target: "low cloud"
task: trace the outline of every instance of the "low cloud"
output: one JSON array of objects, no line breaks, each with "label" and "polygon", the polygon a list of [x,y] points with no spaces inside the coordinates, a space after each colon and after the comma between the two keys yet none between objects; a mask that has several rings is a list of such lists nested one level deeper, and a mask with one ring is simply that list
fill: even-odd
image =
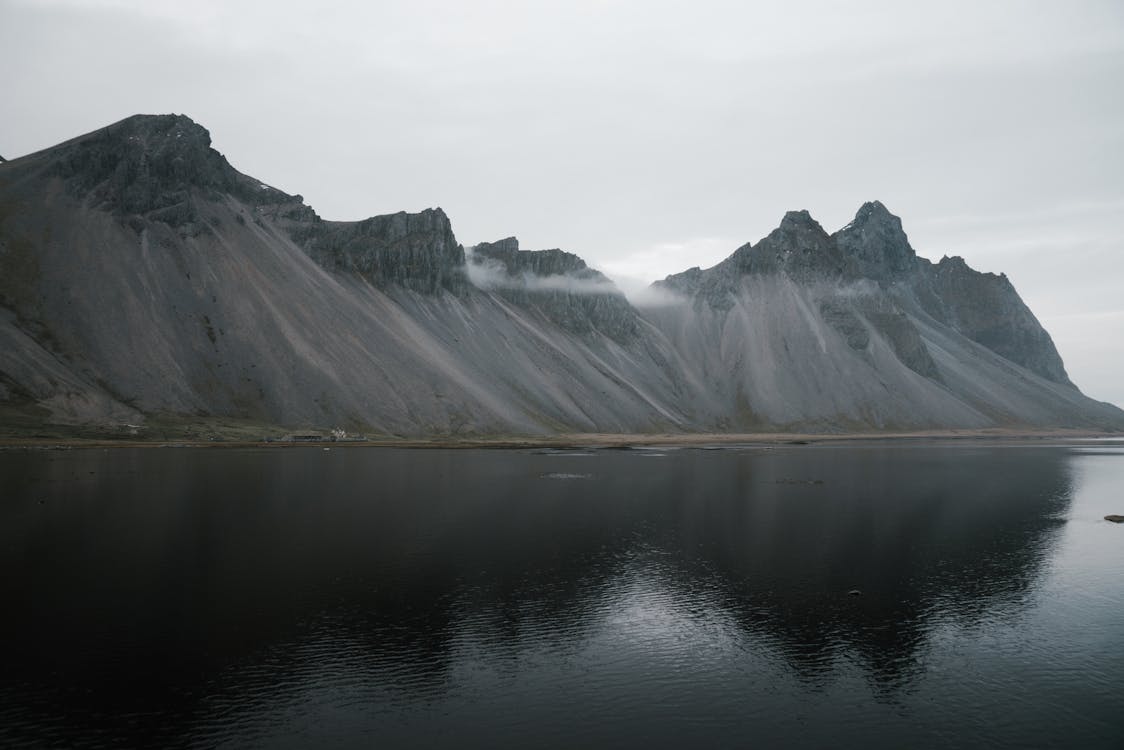
[{"label": "low cloud", "polygon": [[614,281],[631,304],[638,308],[668,307],[682,305],[690,302],[689,298],[674,290],[664,286],[655,286],[644,279],[628,276],[614,276]]},{"label": "low cloud", "polygon": [[622,292],[613,282],[604,277],[584,278],[570,274],[554,274],[542,276],[527,272],[511,274],[506,266],[498,260],[477,255],[471,247],[466,252],[466,273],[471,283],[483,290],[519,290],[537,292],[563,292],[573,294],[603,294],[618,295]]}]

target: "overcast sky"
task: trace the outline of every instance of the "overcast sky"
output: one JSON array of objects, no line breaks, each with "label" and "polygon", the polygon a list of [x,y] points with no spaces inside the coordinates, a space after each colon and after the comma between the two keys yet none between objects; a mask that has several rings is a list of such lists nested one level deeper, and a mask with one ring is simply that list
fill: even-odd
[{"label": "overcast sky", "polygon": [[876,198],[901,217],[915,249],[926,258],[961,254],[974,269],[1006,273],[1055,340],[1072,377],[1089,395],[1124,405],[1124,2],[746,2],[631,0],[512,1],[424,0],[219,2],[208,0],[0,0],[0,154],[11,159],[136,113],[184,112],[211,131],[213,143],[238,169],[288,192],[301,194],[325,219],[344,219],[441,205],[465,245],[516,234],[525,250],[562,246],[625,284],[720,261],[738,246],[766,235],[789,209],[807,208],[830,232],[847,223],[862,202]]}]

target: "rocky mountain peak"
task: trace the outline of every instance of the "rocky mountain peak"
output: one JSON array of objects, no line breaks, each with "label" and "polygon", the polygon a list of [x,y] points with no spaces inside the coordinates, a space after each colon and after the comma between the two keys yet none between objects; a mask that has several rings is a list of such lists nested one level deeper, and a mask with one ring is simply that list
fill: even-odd
[{"label": "rocky mountain peak", "polygon": [[29,157],[32,162],[46,162],[49,173],[64,180],[70,192],[122,216],[139,215],[176,226],[192,222],[195,216],[189,200],[194,193],[214,199],[225,193],[251,205],[298,201],[300,196],[290,196],[239,173],[212,147],[210,132],[185,115],[162,115],[135,115]]},{"label": "rocky mountain peak", "polygon": [[800,250],[807,251],[821,248],[825,244],[829,237],[820,224],[811,216],[807,210],[787,211],[780,223],[779,227],[768,235],[760,244],[766,244],[784,246],[790,250]]},{"label": "rocky mountain peak", "polygon": [[823,228],[810,214],[807,210],[787,211],[780,223],[779,227],[758,244],[782,246],[789,250],[812,251],[823,248],[829,237]]},{"label": "rocky mountain peak", "polygon": [[185,114],[168,114],[156,115],[136,114],[107,127],[106,130],[112,132],[116,131],[145,140],[154,150],[161,147],[174,147],[181,146],[184,152],[199,148],[210,148],[211,138],[208,130]]},{"label": "rocky mountain peak", "polygon": [[[928,375],[936,371],[931,359],[915,346],[916,331],[910,333],[900,320],[900,307],[917,303],[934,319],[1005,358],[1053,382],[1071,385],[1052,340],[1020,298],[1006,276],[974,271],[959,256],[945,257],[936,264],[918,260],[899,219],[877,200],[862,204],[851,223],[829,237],[807,211],[786,212],[780,226],[755,245],[745,244],[724,261],[707,271],[696,268],[666,278],[655,285],[704,302],[715,310],[727,310],[735,303],[742,277],[784,275],[800,283],[820,283],[833,280],[847,284],[876,282],[888,295],[880,304],[860,312],[878,329],[892,332],[904,361],[914,370]],[[849,340],[859,342],[866,333],[847,310],[855,304],[829,301],[823,309],[830,322],[850,334]]]},{"label": "rocky mountain peak", "polygon": [[860,275],[874,279],[881,280],[913,270],[916,264],[916,254],[910,245],[899,218],[892,214],[879,200],[862,204],[853,221],[833,235],[840,250],[854,262]]},{"label": "rocky mountain peak", "polygon": [[730,259],[732,263],[726,271],[734,271],[738,274],[768,274],[782,272],[796,278],[805,279],[826,274],[837,275],[841,267],[837,257],[838,253],[834,247],[830,237],[807,210],[788,211],[777,228],[755,245],[747,244],[738,249]]},{"label": "rocky mountain peak", "polygon": [[[57,174],[94,187],[107,179],[124,188],[129,187],[129,181],[158,181],[169,187],[184,187],[189,184],[204,186],[219,186],[232,168],[221,155],[211,149],[210,132],[184,115],[135,115],[126,119],[63,144],[57,148],[55,163]],[[135,202],[137,195],[125,195],[126,202]]]},{"label": "rocky mountain peak", "polygon": [[900,226],[900,220],[890,212],[880,200],[866,201],[858,210],[854,221],[855,223],[876,222],[897,222]]},{"label": "rocky mountain peak", "polygon": [[791,210],[786,212],[780,224],[781,231],[793,231],[822,229],[818,222],[814,219],[806,209],[800,210]]}]

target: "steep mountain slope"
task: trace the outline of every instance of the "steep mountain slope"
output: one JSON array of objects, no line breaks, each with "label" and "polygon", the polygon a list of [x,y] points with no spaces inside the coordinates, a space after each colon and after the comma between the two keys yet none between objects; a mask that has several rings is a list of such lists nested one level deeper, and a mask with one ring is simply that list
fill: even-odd
[{"label": "steep mountain slope", "polygon": [[681,296],[682,303],[646,312],[683,355],[692,380],[711,396],[712,415],[733,414],[735,419],[796,427],[873,426],[877,428],[976,427],[1009,424],[1047,426],[1060,424],[1110,428],[1120,424],[1120,409],[1085,398],[1069,380],[1054,345],[1005,277],[973,271],[959,258],[946,258],[936,265],[916,256],[897,218],[876,202],[863,205],[852,223],[830,236],[805,212],[789,212],[776,230],[755,245],[747,244],[711,270],[690,269],[656,284]]},{"label": "steep mountain slope", "polygon": [[356,222],[324,221],[302,201],[240,173],[210,146],[209,133],[184,116],[136,116],[47,150],[0,165],[0,416],[10,423],[91,424],[131,430],[150,421],[230,417],[260,424],[402,435],[684,430],[817,429],[1015,425],[1124,427],[1124,413],[1083,397],[1068,380],[1053,344],[1004,278],[973,272],[955,258],[934,265],[915,257],[897,220],[878,204],[865,205],[852,225],[829,237],[806,213],[788,214],[778,230],[710,270],[693,269],[660,283],[680,301],[657,309],[636,309],[607,278],[561,250],[526,252],[512,238],[463,249],[441,209],[379,216]]},{"label": "steep mountain slope", "polygon": [[237,173],[211,148],[207,132],[184,117],[138,117],[4,166],[0,178],[0,301],[6,310],[0,333],[8,343],[0,363],[7,400],[46,407],[50,421],[141,421],[144,414],[229,415],[284,425],[339,426],[354,430],[401,434],[661,429],[678,426],[671,376],[662,376],[643,348],[592,331],[575,332],[554,326],[548,317],[471,286],[464,275],[464,255],[440,209],[350,222],[323,222],[302,201]]}]

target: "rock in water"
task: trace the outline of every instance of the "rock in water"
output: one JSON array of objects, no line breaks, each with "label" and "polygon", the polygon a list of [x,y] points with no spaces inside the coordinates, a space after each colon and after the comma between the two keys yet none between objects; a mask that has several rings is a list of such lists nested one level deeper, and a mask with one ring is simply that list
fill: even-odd
[{"label": "rock in water", "polygon": [[1109,514],[1104,517],[1105,520],[1116,523],[1124,523],[1124,515],[1113,514]]}]

